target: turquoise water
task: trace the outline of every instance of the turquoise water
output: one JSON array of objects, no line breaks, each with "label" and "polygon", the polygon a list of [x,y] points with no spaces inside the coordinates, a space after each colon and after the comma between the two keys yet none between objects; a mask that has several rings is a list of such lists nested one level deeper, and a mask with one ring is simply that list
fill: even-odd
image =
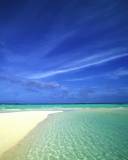
[{"label": "turquoise water", "polygon": [[16,104],[18,105],[11,104],[13,105],[1,104],[0,105],[0,112],[9,111],[13,111],[28,110],[46,110],[51,109],[49,110],[53,109],[51,110],[56,109],[54,110],[59,109],[68,109],[72,108],[70,109],[85,108],[118,108],[122,107],[124,108],[128,107],[128,104],[29,104],[25,105],[27,104],[20,105]]},{"label": "turquoise water", "polygon": [[66,111],[61,113],[57,113],[50,116],[44,121],[42,122],[29,134],[16,146],[11,149],[4,154],[3,155],[0,160],[128,160],[128,109],[117,109],[107,110],[102,109],[98,110],[91,110],[93,111],[82,110]]}]

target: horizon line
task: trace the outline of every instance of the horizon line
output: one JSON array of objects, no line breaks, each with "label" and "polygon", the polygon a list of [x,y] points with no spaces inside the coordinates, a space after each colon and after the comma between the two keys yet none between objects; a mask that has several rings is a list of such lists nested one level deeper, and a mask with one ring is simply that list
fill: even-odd
[{"label": "horizon line", "polygon": [[11,104],[12,106],[12,104],[17,105],[50,105],[59,104],[63,105],[66,104],[128,104],[128,102],[99,102],[93,103],[95,102],[85,103],[81,103],[77,102],[79,103],[0,103],[0,105],[7,105]]}]

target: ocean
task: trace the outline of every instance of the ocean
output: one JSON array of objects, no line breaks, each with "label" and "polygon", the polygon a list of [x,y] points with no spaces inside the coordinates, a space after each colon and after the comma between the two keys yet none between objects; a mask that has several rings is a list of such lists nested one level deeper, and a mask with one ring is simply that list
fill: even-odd
[{"label": "ocean", "polygon": [[69,104],[71,105],[63,104],[64,105],[58,104],[50,105],[0,105],[0,112],[9,111],[30,110],[37,109],[50,110],[57,109],[64,110],[64,112],[58,113],[51,115],[30,132],[26,137],[15,146],[6,152],[0,159],[1,160],[128,160],[128,105],[126,104]]},{"label": "ocean", "polygon": [[29,110],[58,110],[56,109],[60,110],[60,109],[64,110],[69,109],[67,110],[72,109],[86,109],[90,108],[88,109],[93,108],[127,108],[128,106],[128,104],[0,104],[0,112],[18,111]]}]

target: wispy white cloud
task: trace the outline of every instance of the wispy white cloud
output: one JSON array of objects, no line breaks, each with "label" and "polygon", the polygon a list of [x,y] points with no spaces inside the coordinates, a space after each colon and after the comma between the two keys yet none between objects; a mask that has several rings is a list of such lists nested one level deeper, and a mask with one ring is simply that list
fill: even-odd
[{"label": "wispy white cloud", "polygon": [[111,79],[115,79],[123,77],[128,76],[128,69],[122,67],[114,71],[107,74],[106,75],[107,77]]},{"label": "wispy white cloud", "polygon": [[53,76],[60,74],[62,74],[78,70],[85,68],[86,68],[99,65],[102,64],[107,63],[114,60],[122,58],[128,56],[128,53],[123,53],[121,54],[116,55],[108,54],[109,55],[105,54],[100,55],[102,54],[100,54],[88,57],[86,57],[81,60],[81,59],[74,62],[69,66],[66,66],[61,69],[48,71],[47,72],[39,73],[29,76],[29,78],[34,79],[39,79],[48,77]]},{"label": "wispy white cloud", "polygon": [[107,73],[95,75],[85,76],[87,77],[78,78],[68,79],[64,81],[73,81],[71,82],[76,81],[84,81],[89,79],[100,78],[98,77],[102,78],[100,77],[104,78],[102,77],[110,79],[115,79],[128,76],[128,69],[126,68],[120,67],[122,68],[119,68],[113,71],[111,71]]},{"label": "wispy white cloud", "polygon": [[[93,75],[84,77],[80,78],[75,78],[63,80],[66,81],[72,82],[75,81],[83,81],[97,77],[99,77],[99,74],[98,76],[96,75],[91,76]],[[101,76],[101,75],[100,74],[100,76]]]},{"label": "wispy white cloud", "polygon": [[67,89],[66,87],[57,82],[44,82],[37,80],[24,79],[20,77],[18,77],[14,75],[6,75],[0,74],[0,81],[6,81],[13,85],[17,85],[22,87],[23,88],[37,91],[41,91],[45,89],[48,90],[48,89],[50,90],[57,89],[62,90],[62,91]]},{"label": "wispy white cloud", "polygon": [[128,74],[128,69],[122,68],[121,68],[114,73],[114,74],[118,76],[127,76]]},{"label": "wispy white cloud", "polygon": [[45,57],[47,55],[48,55],[53,51],[62,43],[66,40],[74,35],[75,35],[75,34],[77,31],[77,29],[76,29],[66,32],[58,34],[58,35],[51,33],[49,35],[50,38],[45,40],[45,42],[42,42],[42,40],[37,48],[36,52],[38,53],[42,52],[43,49],[43,56],[42,55],[41,53],[41,57]]}]

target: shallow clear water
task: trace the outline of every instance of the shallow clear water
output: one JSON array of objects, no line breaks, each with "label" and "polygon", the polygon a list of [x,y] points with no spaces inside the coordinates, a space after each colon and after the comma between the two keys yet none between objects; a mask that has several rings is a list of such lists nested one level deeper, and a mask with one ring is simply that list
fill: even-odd
[{"label": "shallow clear water", "polygon": [[121,109],[105,111],[103,108],[102,110],[92,111],[66,111],[62,113],[58,113],[50,116],[43,122],[42,122],[16,146],[14,147],[3,155],[0,160],[128,160],[128,110],[124,109]]}]

